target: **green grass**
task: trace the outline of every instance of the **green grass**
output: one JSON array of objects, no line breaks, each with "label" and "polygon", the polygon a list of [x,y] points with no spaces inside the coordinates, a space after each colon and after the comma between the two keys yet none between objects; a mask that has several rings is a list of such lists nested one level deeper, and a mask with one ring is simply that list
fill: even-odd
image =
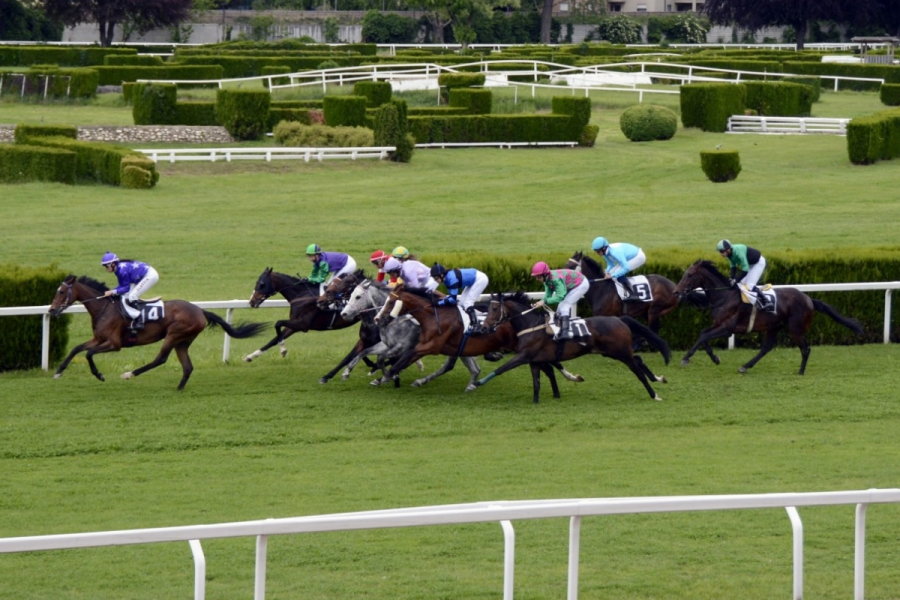
[{"label": "green grass", "polygon": [[[468,378],[462,367],[424,388],[373,389],[360,367],[348,382],[316,383],[351,348],[354,331],[300,334],[289,340],[286,360],[272,352],[249,364],[237,360],[265,340],[234,340],[231,365],[220,364],[222,332],[204,332],[191,349],[196,369],[184,393],[174,391],[181,373],[176,360],[127,383],[117,375],[151,360],[155,346],[96,357],[107,382],[97,382],[79,357],[59,381],[40,371],[0,374],[0,533],[3,537],[196,524],[486,500],[839,490],[896,487],[898,408],[896,393],[896,346],[814,347],[805,378],[795,376],[800,358],[797,349],[776,349],[745,377],[735,373],[751,351],[723,352],[719,368],[698,355],[689,367],[665,366],[656,354],[645,359],[671,382],[656,388],[665,401],[654,404],[626,368],[599,357],[583,357],[570,365],[588,381],[562,384],[563,398],[532,404],[529,372],[513,371],[471,395],[461,392]],[[310,241],[364,259],[373,248],[404,244],[427,261],[432,254],[476,252],[558,258],[587,247],[596,234],[641,244],[650,256],[668,252],[689,262],[701,254],[712,258],[719,237],[748,242],[769,254],[853,248],[899,250],[892,224],[900,221],[895,160],[866,167],[850,166],[843,137],[726,136],[681,129],[670,142],[631,144],[618,130],[619,108],[604,108],[593,113],[601,132],[594,149],[418,151],[408,166],[386,163],[160,164],[161,184],[147,193],[105,187],[40,184],[1,186],[3,262],[59,267],[112,282],[97,263],[106,249],[151,262],[163,276],[154,293],[194,300],[247,298],[262,268],[307,273],[303,250]],[[589,518],[583,525],[580,598],[769,598],[791,593],[791,534],[784,510]],[[267,598],[497,598],[502,586],[502,533],[497,523],[271,538]],[[191,591],[193,572],[187,543],[1,556],[0,575],[4,597],[38,599],[185,597]],[[853,507],[803,508],[807,596],[840,599],[852,594]],[[565,593],[568,522],[555,520],[517,522],[516,598],[560,598]],[[900,582],[895,563],[900,506],[873,506],[868,515],[867,597],[898,598]],[[252,592],[253,539],[206,542],[208,598],[247,598]],[[744,170],[734,183],[710,184],[699,169],[699,151],[719,144],[740,149]],[[875,94],[825,95],[855,112],[878,102]],[[286,310],[241,311],[237,319],[272,321]],[[87,318],[73,319],[72,344],[89,337]],[[62,107],[80,121],[97,106]]]}]

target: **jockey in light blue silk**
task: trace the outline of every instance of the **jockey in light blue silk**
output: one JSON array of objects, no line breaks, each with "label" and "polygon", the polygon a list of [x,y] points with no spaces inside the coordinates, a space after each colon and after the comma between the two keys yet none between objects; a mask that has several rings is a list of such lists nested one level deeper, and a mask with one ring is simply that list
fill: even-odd
[{"label": "jockey in light blue silk", "polygon": [[628,243],[609,243],[607,239],[601,236],[594,239],[592,249],[605,259],[607,265],[605,279],[616,279],[623,287],[627,294],[625,300],[630,299],[635,294],[627,278],[628,273],[642,266],[646,260],[645,255],[641,248]]}]

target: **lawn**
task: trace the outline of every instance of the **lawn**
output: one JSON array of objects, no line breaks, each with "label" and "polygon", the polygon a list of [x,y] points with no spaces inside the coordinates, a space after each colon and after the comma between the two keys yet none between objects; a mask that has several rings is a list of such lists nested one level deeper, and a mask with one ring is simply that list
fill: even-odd
[{"label": "lawn", "polygon": [[[532,404],[528,371],[511,372],[472,394],[462,393],[468,374],[461,368],[423,388],[374,389],[360,368],[348,382],[316,383],[352,346],[355,333],[347,330],[293,336],[286,359],[272,352],[247,365],[236,358],[260,346],[265,338],[233,341],[233,362],[221,364],[221,331],[204,332],[191,349],[196,369],[184,393],[175,392],[180,371],[176,361],[128,382],[117,375],[153,358],[155,347],[96,357],[106,383],[93,379],[81,358],[58,381],[39,371],[0,374],[0,532],[3,537],[208,523],[486,500],[843,490],[896,487],[900,414],[896,398],[897,346],[813,347],[806,377],[795,375],[801,357],[795,348],[778,348],[744,377],[735,373],[750,351],[725,352],[718,368],[700,355],[686,369],[648,354],[647,363],[671,381],[657,388],[664,402],[649,402],[640,384],[624,367],[601,357],[584,357],[570,364],[587,382],[562,384],[562,399]],[[163,277],[153,292],[191,300],[247,298],[262,268],[308,273],[303,250],[311,242],[364,259],[375,247],[407,246],[426,261],[435,254],[480,252],[560,260],[600,235],[641,244],[649,254],[715,258],[714,245],[721,236],[751,244],[772,255],[811,251],[835,254],[846,248],[900,250],[890,223],[900,222],[895,162],[857,168],[848,162],[845,139],[831,136],[728,136],[681,129],[668,143],[630,144],[617,129],[622,107],[610,101],[593,113],[601,132],[594,149],[416,151],[411,163],[160,164],[161,184],[148,193],[106,187],[35,184],[1,187],[3,262],[59,268],[111,281],[97,263],[105,250],[151,262]],[[784,510],[586,518],[582,533],[581,598],[767,598],[788,596],[791,588],[791,533]],[[502,533],[497,523],[272,538],[266,598],[498,598],[502,589]],[[0,556],[0,582],[5,598],[41,599],[187,597],[192,587],[193,570],[187,543]],[[806,543],[806,595],[841,599],[853,593],[853,508],[801,509]],[[566,586],[567,521],[517,521],[516,598],[562,598]],[[867,597],[900,598],[896,557],[900,506],[872,506],[868,516]],[[253,587],[253,539],[207,542],[208,598],[247,598]],[[719,144],[740,150],[744,169],[735,182],[712,185],[699,170],[699,151]],[[876,94],[824,94],[830,116],[880,110]],[[52,118],[101,119],[97,105],[62,108]],[[238,319],[272,321],[286,310],[239,311]],[[74,318],[71,343],[88,338],[87,318]],[[124,107],[107,106],[111,114],[130,115]]]}]

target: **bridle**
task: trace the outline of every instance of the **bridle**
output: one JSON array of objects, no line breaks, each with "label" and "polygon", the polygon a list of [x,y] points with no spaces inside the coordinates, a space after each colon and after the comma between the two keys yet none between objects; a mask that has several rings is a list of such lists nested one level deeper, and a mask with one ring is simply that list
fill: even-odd
[{"label": "bridle", "polygon": [[[74,283],[68,283],[64,282],[60,285],[66,287],[66,294],[64,303],[59,306],[57,315],[61,313],[78,301],[73,299],[73,293]],[[82,304],[106,298],[106,296],[102,295],[97,297],[84,299],[80,301]],[[109,305],[108,303],[101,311],[101,316]],[[110,305],[114,300],[110,297]]]},{"label": "bridle", "polygon": [[[496,330],[496,328],[506,322],[510,322],[517,317],[523,316],[538,309],[539,307],[533,306],[516,314],[507,314],[505,303],[501,297],[499,300],[491,299],[489,303],[492,304],[499,304],[500,308],[500,318],[490,326],[492,330]],[[527,332],[531,330],[526,330]]]}]

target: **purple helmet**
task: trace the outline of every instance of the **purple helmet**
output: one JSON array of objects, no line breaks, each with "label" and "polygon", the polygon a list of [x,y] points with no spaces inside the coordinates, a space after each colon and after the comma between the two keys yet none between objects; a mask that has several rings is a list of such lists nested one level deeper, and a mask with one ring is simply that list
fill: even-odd
[{"label": "purple helmet", "polygon": [[400,261],[393,257],[391,257],[384,263],[383,270],[386,272],[399,271],[402,267]]},{"label": "purple helmet", "polygon": [[103,256],[101,260],[101,265],[106,266],[112,263],[119,262],[119,257],[114,253],[110,252],[106,252]]}]

